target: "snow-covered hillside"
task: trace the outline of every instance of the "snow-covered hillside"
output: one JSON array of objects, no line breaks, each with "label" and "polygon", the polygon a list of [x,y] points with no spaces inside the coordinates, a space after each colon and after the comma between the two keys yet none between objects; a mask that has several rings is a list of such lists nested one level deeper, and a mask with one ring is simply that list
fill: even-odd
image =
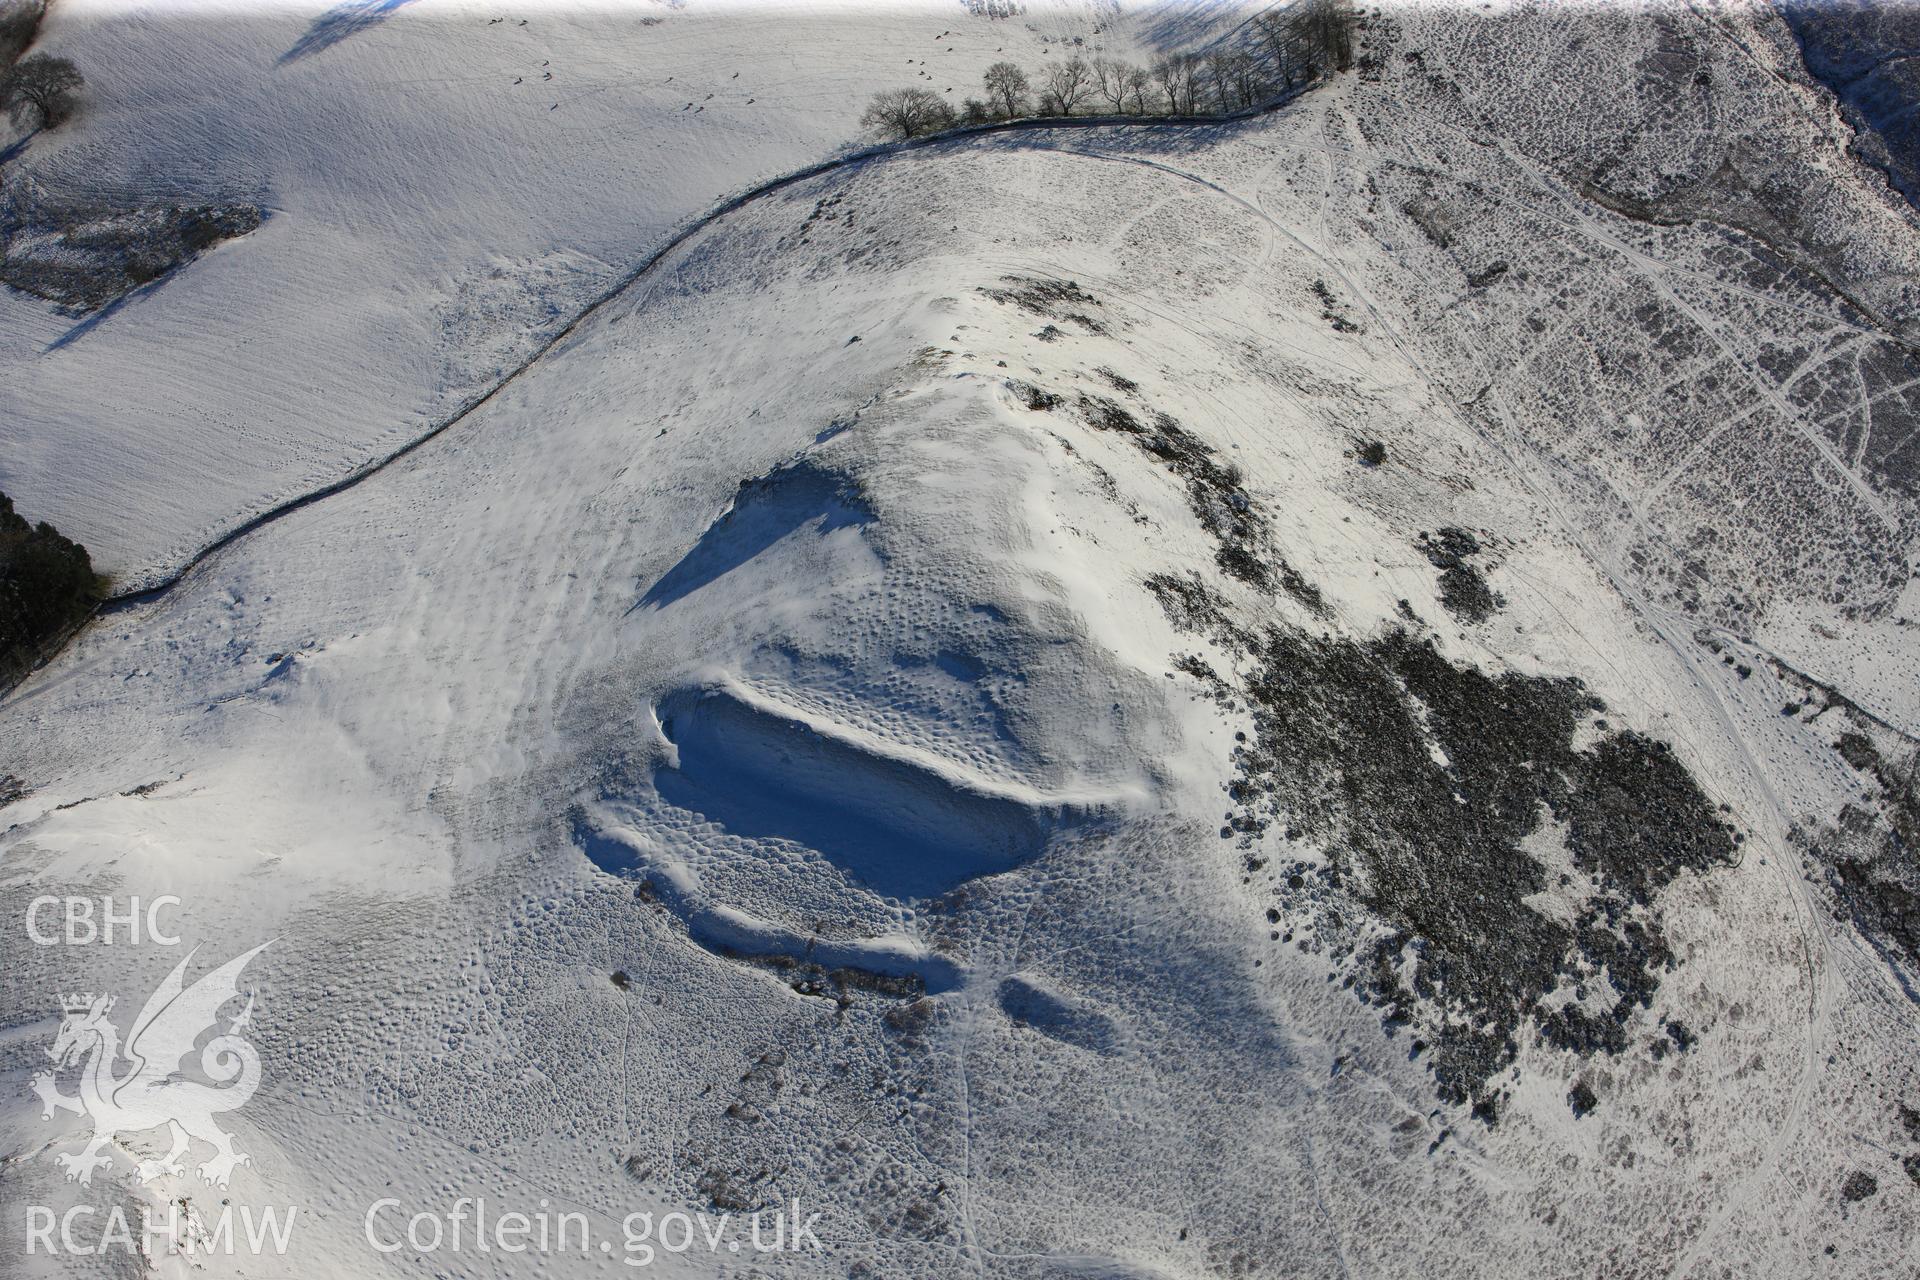
[{"label": "snow-covered hillside", "polygon": [[[126,1156],[86,1187],[61,1180],[82,1121],[44,1121],[30,1085],[62,1020],[53,991],[147,992],[180,955],[155,948],[45,947],[0,930],[8,1210],[120,1200],[300,1206],[290,1256],[200,1259],[228,1274],[523,1276],[528,1255],[375,1246],[368,1233],[459,1204],[585,1214],[592,1242],[537,1255],[554,1275],[622,1271],[623,1219],[804,1204],[822,1251],[650,1253],[650,1269],[693,1276],[1890,1276],[1910,1273],[1920,1198],[1911,774],[1920,705],[1913,625],[1913,214],[1857,159],[1781,22],[1764,11],[1406,10],[1368,16],[1356,68],[1274,114],[1239,125],[1040,130],[944,143],[820,175],[744,205],[687,239],[459,424],[384,470],[234,542],[159,596],[110,611],[0,704],[6,912],[42,894],[178,895],[177,928],[213,964],[275,938],[250,971],[263,1083],[231,1125],[253,1158],[222,1192],[182,1171],[139,1183]],[[393,341],[330,325],[369,389],[416,396],[378,430],[416,429],[539,336],[522,291],[541,253],[589,255],[546,296],[577,302],[722,189],[831,145],[825,110],[777,128],[689,126],[654,178],[542,204],[532,170],[493,205],[466,187],[414,214],[412,187],[363,193],[389,224],[337,278],[465,279],[458,255],[515,226],[502,295],[447,331],[396,281]],[[280,213],[77,340],[169,345],[199,275],[299,242],[302,220]],[[245,507],[237,473],[203,487],[117,467],[109,481],[146,500],[190,493],[194,518],[123,514],[122,556],[164,559]],[[746,18],[686,6],[650,28],[609,12],[602,45],[684,29],[710,79]],[[307,70],[363,41],[356,76],[401,42],[412,8],[282,70],[358,112],[362,91]],[[347,369],[314,383],[241,355],[246,391],[330,414]],[[462,181],[512,166],[492,90],[473,98]],[[504,23],[467,32],[432,58],[477,78]],[[1126,40],[1167,39],[1177,8],[1120,19]],[[894,18],[838,39],[884,52]],[[73,1258],[38,1253],[22,1274],[73,1274]],[[327,186],[349,228],[360,175]],[[222,384],[181,363],[182,403]]]},{"label": "snow-covered hillside", "polygon": [[162,575],[244,517],[343,476],[454,414],[689,221],[728,195],[859,141],[859,111],[873,89],[901,82],[975,94],[984,67],[1006,57],[1038,70],[1057,46],[1137,54],[1132,37],[1108,33],[1108,5],[1034,4],[1018,20],[974,17],[956,3],[750,3],[579,5],[540,0],[501,8],[456,1],[130,5],[124,0],[61,0],[50,9],[36,48],[74,56],[88,78],[84,109],[70,127],[36,137],[6,175],[75,204],[240,201],[266,208],[267,224],[105,315],[74,317],[20,294],[0,297],[0,488],[36,493],[40,513],[93,549],[97,563],[134,588]]}]

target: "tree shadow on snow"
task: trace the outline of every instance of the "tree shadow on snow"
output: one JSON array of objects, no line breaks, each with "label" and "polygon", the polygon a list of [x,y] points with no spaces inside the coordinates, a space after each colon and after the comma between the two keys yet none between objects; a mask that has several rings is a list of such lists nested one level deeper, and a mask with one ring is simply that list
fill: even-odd
[{"label": "tree shadow on snow", "polygon": [[[1260,127],[1266,111],[1238,119],[1184,121],[1178,118],[1123,122],[1098,127],[1097,142],[1100,154],[1091,158],[1175,156],[1206,152],[1235,137]],[[1012,150],[1075,151],[1079,128],[1048,129],[1036,128],[1029,131],[1011,131],[978,138],[979,145]]]},{"label": "tree shadow on snow", "polygon": [[279,65],[284,65],[321,52],[384,21],[395,11],[413,0],[345,0],[314,20],[307,32],[277,60]]},{"label": "tree shadow on snow", "polygon": [[821,537],[840,529],[868,524],[873,515],[844,478],[802,463],[742,485],[732,507],[705,532],[693,548],[645,593],[633,608],[666,607],[743,565],[794,532],[810,527]]},{"label": "tree shadow on snow", "polygon": [[43,354],[50,354],[64,349],[85,337],[120,311],[133,299],[144,296],[156,290],[166,277],[159,279],[133,289],[80,319],[43,348]]},{"label": "tree shadow on snow", "polygon": [[1240,6],[1221,0],[1158,0],[1143,7],[1132,17],[1143,47],[1166,52],[1208,47],[1228,39],[1244,25],[1246,16]]}]

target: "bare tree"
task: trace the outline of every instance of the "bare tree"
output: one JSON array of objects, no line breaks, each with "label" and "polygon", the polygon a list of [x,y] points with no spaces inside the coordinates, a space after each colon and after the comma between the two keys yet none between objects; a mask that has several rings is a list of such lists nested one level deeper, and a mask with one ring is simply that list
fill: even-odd
[{"label": "bare tree", "polygon": [[1275,95],[1275,87],[1272,80],[1265,72],[1255,57],[1243,51],[1236,56],[1234,71],[1237,93],[1245,107],[1252,107],[1267,101]]},{"label": "bare tree", "polygon": [[1126,67],[1125,81],[1127,109],[1132,113],[1144,115],[1147,111],[1147,97],[1153,85],[1152,76],[1146,68],[1135,65]]},{"label": "bare tree", "polygon": [[1198,86],[1198,62],[1192,55],[1173,55],[1156,60],[1151,70],[1153,83],[1165,101],[1167,113],[1174,115],[1189,115],[1194,113]]},{"label": "bare tree", "polygon": [[1297,0],[1296,7],[1300,10],[1299,19],[1308,42],[1321,56],[1321,65],[1335,71],[1346,71],[1352,67],[1352,30],[1357,18],[1346,0]]},{"label": "bare tree", "polygon": [[42,53],[23,58],[0,81],[0,103],[4,103],[17,125],[47,128],[56,126],[71,116],[75,105],[74,96],[85,83],[75,64],[68,59]]},{"label": "bare tree", "polygon": [[1202,58],[1201,72],[1205,96],[1215,112],[1224,114],[1235,109],[1232,91],[1233,78],[1229,67],[1233,56],[1232,51],[1216,49]]},{"label": "bare tree", "polygon": [[1254,35],[1265,55],[1270,74],[1286,90],[1291,90],[1308,75],[1306,68],[1309,60],[1303,47],[1303,34],[1296,14],[1290,10],[1267,10],[1256,17],[1253,24]]},{"label": "bare tree", "polygon": [[1269,73],[1286,90],[1312,81],[1329,72],[1346,71],[1352,65],[1352,30],[1357,20],[1348,0],[1297,0],[1283,9],[1266,11],[1253,21],[1254,34],[1266,56]]},{"label": "bare tree", "polygon": [[1014,63],[1002,61],[990,66],[983,77],[989,107],[1001,118],[1011,118],[1025,114],[1030,83],[1025,73]]},{"label": "bare tree", "polygon": [[1092,92],[1115,113],[1123,111],[1125,102],[1125,64],[1104,56],[1098,56],[1090,61],[1089,68],[1092,78]]},{"label": "bare tree", "polygon": [[877,92],[860,119],[862,125],[886,137],[908,139],[946,127],[953,122],[953,112],[940,96],[925,88],[903,88]]},{"label": "bare tree", "polygon": [[1076,56],[1061,62],[1052,64],[1045,70],[1045,93],[1057,114],[1070,115],[1086,97],[1093,83],[1093,76],[1088,64],[1083,58]]},{"label": "bare tree", "polygon": [[1270,84],[1255,58],[1242,49],[1221,49],[1209,54],[1205,60],[1206,81],[1215,109],[1224,114],[1256,106],[1270,96]]}]

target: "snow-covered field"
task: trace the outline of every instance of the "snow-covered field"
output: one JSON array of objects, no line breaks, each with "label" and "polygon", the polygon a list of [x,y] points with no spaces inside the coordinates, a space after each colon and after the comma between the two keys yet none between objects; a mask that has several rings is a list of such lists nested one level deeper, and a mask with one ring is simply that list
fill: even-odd
[{"label": "snow-covered field", "polygon": [[450,416],[689,221],[729,195],[859,141],[858,113],[875,85],[902,82],[975,95],[983,68],[1005,57],[1039,70],[1058,41],[1132,55],[1134,39],[1108,35],[1100,4],[1036,4],[1020,21],[971,18],[959,4],[765,2],[475,5],[457,0],[324,4],[59,0],[36,47],[76,56],[88,78],[86,109],[70,128],[40,137],[9,169],[74,198],[253,202],[269,210],[267,225],[105,316],[74,319],[23,295],[0,297],[0,487],[40,494],[39,507],[131,588],[159,577],[244,517],[342,476]]},{"label": "snow-covered field", "polygon": [[[820,1252],[648,1243],[646,1271],[695,1276],[1885,1276],[1911,1274],[1920,1217],[1920,1041],[1897,782],[1920,731],[1914,631],[1913,213],[1857,161],[1777,18],[1752,9],[1522,12],[1401,8],[1368,16],[1357,68],[1256,122],[1012,133],[900,153],[796,183],[700,229],[449,431],[364,480],[235,541],[159,596],[110,611],[0,704],[0,768],[27,788],[0,816],[0,1083],[8,1274],[98,1274],[103,1260],[25,1246],[28,1214],[87,1206],[297,1207],[288,1253],[152,1257],[161,1274],[510,1276],[639,1270],[632,1215],[815,1212]],[[823,11],[717,5],[507,14],[415,4],[283,63],[321,15],[142,17],[62,1],[49,27],[101,86],[84,120],[18,159],[41,181],[194,182],[270,206],[268,221],[48,352],[74,322],[8,296],[4,488],[137,582],[251,513],[391,449],[459,407],[716,198],[843,145],[874,78],[925,45],[975,73],[1002,49],[1035,66],[1061,35],[1136,50],[1226,30],[1222,12],[1092,7],[992,21],[954,6]],[[87,1126],[35,1096],[68,991],[117,992],[129,1014],[196,941],[198,973],[273,938],[245,974],[261,1084],[224,1122],[251,1158],[225,1187],[134,1165],[165,1154],[165,1134],[127,1135],[87,1185],[61,1177]],[[175,896],[182,946],[36,946],[19,923],[40,895]],[[590,1239],[524,1254],[401,1242],[409,1215],[468,1213],[583,1214]],[[164,92],[160,63],[208,67],[187,96]],[[572,88],[508,93],[545,59]]]}]

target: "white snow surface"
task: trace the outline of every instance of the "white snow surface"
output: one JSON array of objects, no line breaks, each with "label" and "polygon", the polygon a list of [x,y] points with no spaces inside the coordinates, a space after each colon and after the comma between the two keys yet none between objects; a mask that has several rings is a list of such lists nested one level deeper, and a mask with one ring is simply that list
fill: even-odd
[{"label": "white snow surface", "polygon": [[971,19],[959,4],[778,0],[605,4],[531,0],[503,8],[455,0],[326,4],[63,0],[51,9],[35,49],[77,56],[88,79],[84,110],[70,127],[37,138],[12,168],[51,192],[102,200],[242,200],[268,209],[268,223],[103,317],[74,318],[24,294],[0,296],[0,488],[34,495],[37,515],[68,531],[128,588],[147,584],[250,515],[344,475],[449,417],[686,224],[728,196],[859,142],[859,112],[876,83],[932,87],[958,104],[991,62],[1008,57],[1038,72],[1059,40],[1136,55],[1132,38],[1102,35],[1107,7],[1070,0],[1034,5],[1020,20]]},{"label": "white snow surface", "polygon": [[[1911,977],[1839,920],[1788,829],[1828,821],[1859,787],[1822,723],[1782,716],[1776,653],[1910,734],[1920,713],[1909,582],[1884,589],[1820,578],[1864,544],[1911,564],[1912,498],[1789,404],[1767,343],[1800,341],[1802,369],[1856,358],[1880,336],[1802,277],[1749,284],[1711,223],[1654,228],[1589,200],[1569,166],[1632,132],[1603,117],[1628,68],[1680,30],[1749,121],[1748,147],[1817,158],[1808,217],[1854,228],[1844,267],[1865,300],[1899,317],[1920,232],[1851,159],[1764,12],[1658,10],[1661,27],[1607,26],[1567,95],[1593,107],[1590,138],[1559,138],[1536,110],[1581,10],[1517,17],[1409,7],[1369,26],[1381,62],[1244,126],[1043,131],[943,144],[809,178],[700,229],[456,426],[401,460],[230,545],[159,597],[107,612],[0,705],[0,766],[32,789],[0,814],[0,894],[11,922],[37,894],[180,895],[179,928],[215,962],[276,937],[255,968],[265,1085],[231,1120],[252,1161],[222,1193],[181,1174],[138,1186],[123,1155],[106,1190],[64,1184],[50,1154],[82,1133],[42,1119],[30,1092],[65,989],[144,993],[178,957],[157,948],[35,948],[7,924],[3,1075],[9,1246],[23,1205],[168,1198],[301,1206],[290,1257],[206,1261],[222,1274],[528,1275],[524,1256],[374,1251],[362,1231],[373,1202],[581,1211],[617,1247],[625,1215],[802,1201],[826,1252],[770,1257],[660,1252],[651,1269],[686,1276],[1716,1276],[1904,1274],[1920,1222],[1890,1107],[1920,1097]],[[459,9],[422,0],[322,51],[278,65],[318,12],[196,15],[60,0],[44,39],[82,59],[94,84],[82,122],[27,153],[37,179],[257,195],[274,216],[51,352],[75,322],[18,295],[0,300],[6,489],[134,581],[177,564],[224,527],[404,442],[480,391],[716,198],[843,145],[865,91],[921,55],[969,83],[998,55],[1037,65],[1058,34],[1142,47],[1182,12],[1088,6],[989,22],[956,5],[848,10],[777,6]],[[1194,572],[1250,617],[1336,638],[1376,638],[1410,613],[1454,663],[1585,680],[1616,725],[1662,739],[1750,838],[1740,864],[1678,878],[1659,904],[1676,960],[1646,1021],[1681,1016],[1699,1038],[1685,1055],[1579,1059],[1529,1041],[1495,1128],[1438,1099],[1424,1064],[1341,984],[1341,959],[1274,940],[1275,870],[1329,855],[1276,825],[1247,853],[1218,834],[1243,709],[1221,710],[1173,656],[1232,657],[1171,623],[1144,579]],[[1087,394],[1170,415],[1234,466],[1326,613],[1226,578],[1180,478],[1072,407]],[[1478,626],[1453,620],[1416,536],[1444,525],[1479,530],[1505,607]],[[1661,410],[1604,381],[1638,340],[1622,318],[1663,303],[1693,326],[1627,375],[1634,394],[1681,388]],[[925,981],[924,1002],[858,988],[844,1004],[789,983],[794,958]],[[1687,554],[1747,603],[1739,625],[1665,594]],[[1077,320],[995,299],[1011,280],[1074,281]],[[1638,134],[1613,172],[1678,172],[1686,147]],[[544,1274],[615,1274],[619,1255],[544,1253]],[[1565,1098],[1579,1075],[1606,1103],[1575,1121]],[[1880,1192],[1853,1204],[1837,1188],[1866,1167]],[[1701,636],[1752,660],[1744,679]]]}]

